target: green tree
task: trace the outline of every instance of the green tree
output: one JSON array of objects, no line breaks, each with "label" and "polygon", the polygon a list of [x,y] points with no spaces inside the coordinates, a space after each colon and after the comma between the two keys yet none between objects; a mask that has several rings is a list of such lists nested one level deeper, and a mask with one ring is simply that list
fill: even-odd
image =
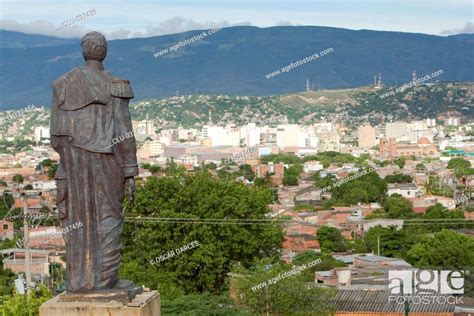
[{"label": "green tree", "polygon": [[300,164],[302,163],[302,159],[297,156],[293,154],[268,154],[270,155],[265,155],[260,158],[261,163],[264,164],[268,164],[268,162],[279,163],[281,162],[287,164]]},{"label": "green tree", "polygon": [[[276,262],[279,257],[279,251],[283,237],[281,226],[265,224],[238,224],[245,219],[266,219],[267,206],[272,200],[272,192],[266,189],[255,187],[248,187],[233,181],[225,181],[211,176],[206,172],[200,172],[192,176],[150,177],[143,187],[137,188],[134,212],[127,212],[128,216],[155,218],[193,218],[197,220],[184,223],[177,220],[156,220],[141,223],[137,222],[127,225],[124,230],[124,239],[122,275],[137,282],[160,290],[171,297],[185,293],[207,292],[218,293],[226,286],[225,280],[232,264],[238,262],[244,266],[250,266],[257,258],[270,257]],[[156,264],[150,264],[151,260],[194,241],[199,242],[199,246]],[[229,219],[230,223],[203,222],[207,219]]]},{"label": "green tree", "polygon": [[411,183],[413,182],[413,178],[409,175],[402,174],[400,173],[396,173],[398,174],[387,175],[384,180],[388,183]]},{"label": "green tree", "polygon": [[157,174],[157,173],[162,171],[162,168],[160,166],[156,165],[153,165],[149,166],[148,170],[153,174]]},{"label": "green tree", "polygon": [[30,184],[28,184],[24,186],[23,189],[26,190],[33,190],[33,186]]},{"label": "green tree", "polygon": [[283,179],[283,185],[288,186],[297,186],[298,184],[298,177],[295,175],[289,174],[291,175],[285,175]]},{"label": "green tree", "polygon": [[141,166],[142,168],[147,170],[150,169],[151,165],[150,163],[142,163]]},{"label": "green tree", "polygon": [[10,210],[13,204],[14,204],[14,200],[12,195],[11,192],[5,190],[2,196],[0,196],[0,218],[4,218]]},{"label": "green tree", "polygon": [[216,296],[206,293],[204,294],[191,294],[168,300],[163,300],[161,303],[161,311],[162,315],[186,315],[190,316],[195,315],[236,316],[252,316],[251,312],[234,306],[234,302],[226,295]]},{"label": "green tree", "polygon": [[0,272],[0,297],[3,296],[9,296],[12,294],[13,288],[13,283],[16,276],[10,269],[4,269],[2,264]]},{"label": "green tree", "polygon": [[285,169],[284,173],[283,184],[286,185],[290,185],[295,186],[293,185],[298,185],[298,178],[301,173],[303,170],[303,166],[300,164],[295,164]]},{"label": "green tree", "polygon": [[389,218],[403,218],[408,217],[413,214],[411,201],[408,200],[398,194],[393,194],[387,198],[384,203],[384,208]]},{"label": "green tree", "polygon": [[53,162],[50,167],[47,168],[47,174],[49,179],[54,179],[58,166],[58,164]]},{"label": "green tree", "polygon": [[15,174],[12,178],[13,182],[17,183],[18,184],[23,183],[24,181],[24,177],[20,174]]},{"label": "green tree", "polygon": [[15,294],[5,302],[3,307],[7,315],[24,316],[28,316],[32,315],[35,316],[39,315],[39,307],[53,296],[47,287],[43,285],[39,285],[36,289],[30,290],[27,296],[20,294]]},{"label": "green tree", "polygon": [[399,166],[400,169],[404,169],[402,168],[406,165],[405,164],[406,159],[402,157],[398,157],[400,158],[397,158],[392,162]]},{"label": "green tree", "polygon": [[320,244],[321,249],[324,251],[335,252],[339,252],[346,251],[348,247],[348,243],[346,239],[342,235],[340,231],[336,227],[323,226],[319,228],[316,233],[316,236]]},{"label": "green tree", "polygon": [[[291,275],[287,277],[282,277],[283,273],[291,270],[292,266],[283,264],[269,265],[260,264],[251,270],[239,268],[233,271],[235,278],[234,283],[236,287],[236,296],[238,305],[251,310],[256,314],[283,315],[330,315],[334,308],[327,303],[331,297],[335,296],[335,290],[325,289],[315,286],[313,282],[309,284],[305,282],[305,278],[303,274]],[[268,284],[266,286],[257,287],[263,283]]]},{"label": "green tree", "polygon": [[399,258],[404,256],[404,255],[409,248],[409,245],[406,241],[405,230],[400,230],[395,226],[391,226],[386,228],[379,225],[369,229],[369,230],[364,237],[364,241],[367,246],[368,250],[369,250],[377,254],[378,250],[378,240],[380,240],[380,254],[384,256],[395,257]]},{"label": "green tree", "polygon": [[427,170],[426,166],[422,163],[418,163],[416,166],[416,170],[422,171],[426,171]]},{"label": "green tree", "polygon": [[387,190],[387,184],[375,172],[371,172],[346,182],[341,185],[331,189],[332,194],[332,198],[336,203],[345,205],[352,204],[372,202],[381,202]]},{"label": "green tree", "polygon": [[0,181],[0,186],[7,187],[8,186],[6,182],[7,181],[1,180]]},{"label": "green tree", "polygon": [[58,163],[57,162],[48,158],[49,159],[45,159],[40,162],[40,165],[44,167],[51,167],[54,163]]},{"label": "green tree", "polygon": [[448,169],[454,169],[456,177],[461,177],[464,175],[473,175],[474,173],[474,168],[471,168],[471,166],[470,162],[462,158],[453,158],[449,160],[448,165]]},{"label": "green tree", "polygon": [[314,271],[327,271],[337,267],[344,267],[347,265],[341,261],[334,258],[331,254],[325,253],[318,253],[312,250],[308,250],[300,253],[293,258],[292,264],[299,266],[313,262],[319,259],[322,261],[317,265],[313,266],[303,271],[302,272],[302,277],[305,282],[314,282]]},{"label": "green tree", "polygon": [[468,268],[472,269],[474,266],[474,240],[467,236],[458,233],[451,230],[443,229],[442,231],[429,235],[424,236],[408,251],[407,256],[409,262],[418,268],[447,269],[463,269]]}]

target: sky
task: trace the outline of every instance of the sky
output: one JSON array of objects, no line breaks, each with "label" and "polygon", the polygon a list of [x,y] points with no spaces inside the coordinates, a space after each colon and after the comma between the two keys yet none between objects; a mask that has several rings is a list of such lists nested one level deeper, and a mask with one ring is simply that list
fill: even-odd
[{"label": "sky", "polygon": [[[473,14],[474,0],[285,0],[139,0],[98,0],[94,1],[62,0],[0,0],[0,29],[62,37],[79,37],[89,31],[94,30],[104,33],[109,39],[147,37],[221,26],[248,25],[263,27],[286,25],[306,25],[338,27],[356,30],[363,29],[446,35],[474,32]],[[62,22],[95,8],[96,14],[58,31]]]}]

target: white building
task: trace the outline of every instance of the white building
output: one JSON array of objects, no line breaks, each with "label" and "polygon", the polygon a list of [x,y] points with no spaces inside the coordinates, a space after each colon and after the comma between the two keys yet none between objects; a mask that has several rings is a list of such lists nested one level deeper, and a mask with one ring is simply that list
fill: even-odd
[{"label": "white building", "polygon": [[283,125],[279,125],[277,129],[276,136],[276,145],[281,148],[288,147],[297,147],[298,145],[298,137],[300,128],[299,125],[295,124],[285,124]]},{"label": "white building", "polygon": [[305,173],[316,172],[323,169],[323,165],[319,161],[315,161],[311,160],[313,161],[308,161],[303,164],[303,169]]},{"label": "white building", "polygon": [[204,139],[209,138],[211,141],[211,146],[213,147],[225,145],[230,146],[240,146],[240,134],[239,129],[232,125],[226,126],[226,128],[219,126],[204,125],[202,129],[202,138]]},{"label": "white building", "polygon": [[407,198],[415,198],[420,196],[421,192],[414,183],[395,183],[393,184],[388,184],[388,188],[387,195],[389,196],[393,194],[399,194],[404,197]]},{"label": "white building", "polygon": [[34,181],[31,183],[34,190],[39,190],[43,191],[52,190],[56,189],[56,181],[54,180],[50,180],[52,181]]},{"label": "white building", "polygon": [[260,143],[260,128],[255,125],[257,124],[253,123],[249,123],[241,128],[240,129],[240,138],[244,140],[244,144],[247,146],[252,146],[259,145]]},{"label": "white building", "polygon": [[34,132],[34,139],[36,143],[45,142],[49,142],[50,138],[50,132],[49,127],[37,126],[39,127],[35,127]]},{"label": "white building", "polygon": [[391,138],[395,138],[398,141],[408,141],[409,136],[410,132],[409,134],[408,124],[404,122],[394,122],[390,123],[386,123],[385,131],[385,135],[387,139]]}]

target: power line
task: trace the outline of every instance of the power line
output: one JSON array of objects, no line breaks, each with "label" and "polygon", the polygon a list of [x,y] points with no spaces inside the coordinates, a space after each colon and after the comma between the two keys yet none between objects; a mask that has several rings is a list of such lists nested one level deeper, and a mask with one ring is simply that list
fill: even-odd
[{"label": "power line", "polygon": [[[283,220],[261,219],[236,219],[214,218],[175,218],[141,217],[125,217],[125,221],[130,222],[155,223],[187,224],[198,224],[221,225],[280,225],[296,223],[303,223],[312,224],[308,222],[296,220]],[[437,225],[441,224],[452,225],[457,225],[474,223],[474,221],[469,219],[416,219],[412,220],[406,220],[403,225]]]}]

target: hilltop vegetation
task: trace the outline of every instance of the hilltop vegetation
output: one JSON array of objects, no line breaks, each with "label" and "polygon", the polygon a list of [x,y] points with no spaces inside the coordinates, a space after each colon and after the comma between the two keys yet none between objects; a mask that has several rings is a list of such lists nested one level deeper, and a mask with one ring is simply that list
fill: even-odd
[{"label": "hilltop vegetation", "polygon": [[[433,85],[420,85],[388,97],[382,98],[392,88],[375,89],[371,87],[364,87],[349,89],[310,91],[287,95],[262,97],[254,96],[210,95],[193,95],[164,98],[154,98],[130,104],[132,119],[136,120],[149,119],[155,121],[157,127],[166,128],[182,126],[199,128],[209,122],[209,113],[214,124],[223,125],[232,123],[241,125],[252,122],[262,125],[275,125],[282,123],[310,124],[321,120],[334,121],[342,120],[352,127],[368,121],[374,124],[379,124],[382,113],[387,120],[422,119],[427,117],[436,118],[437,114],[455,110],[467,120],[474,119],[474,83],[438,83]],[[49,109],[42,112],[31,112],[1,123],[0,132],[4,133],[9,126],[15,122],[21,125],[16,135],[21,135],[32,131],[32,127],[40,125],[49,126]]]},{"label": "hilltop vegetation", "polygon": [[458,84],[439,83],[432,85],[421,85],[382,99],[383,94],[392,89],[386,88],[377,90],[371,87],[364,87],[353,89],[311,91],[280,96],[270,96],[266,97],[215,95],[184,96],[159,99],[151,99],[132,104],[132,115],[137,119],[143,119],[147,117],[156,121],[160,127],[180,125],[184,127],[201,126],[209,121],[209,110],[212,115],[212,123],[220,125],[234,123],[238,125],[253,122],[260,124],[294,123],[309,124],[317,121],[324,117],[330,117],[334,119],[350,119],[350,124],[357,125],[366,121],[377,124],[382,113],[387,119],[420,119],[428,117],[435,118],[438,114],[449,111],[457,111],[468,120],[474,118],[474,84],[466,83]]}]

